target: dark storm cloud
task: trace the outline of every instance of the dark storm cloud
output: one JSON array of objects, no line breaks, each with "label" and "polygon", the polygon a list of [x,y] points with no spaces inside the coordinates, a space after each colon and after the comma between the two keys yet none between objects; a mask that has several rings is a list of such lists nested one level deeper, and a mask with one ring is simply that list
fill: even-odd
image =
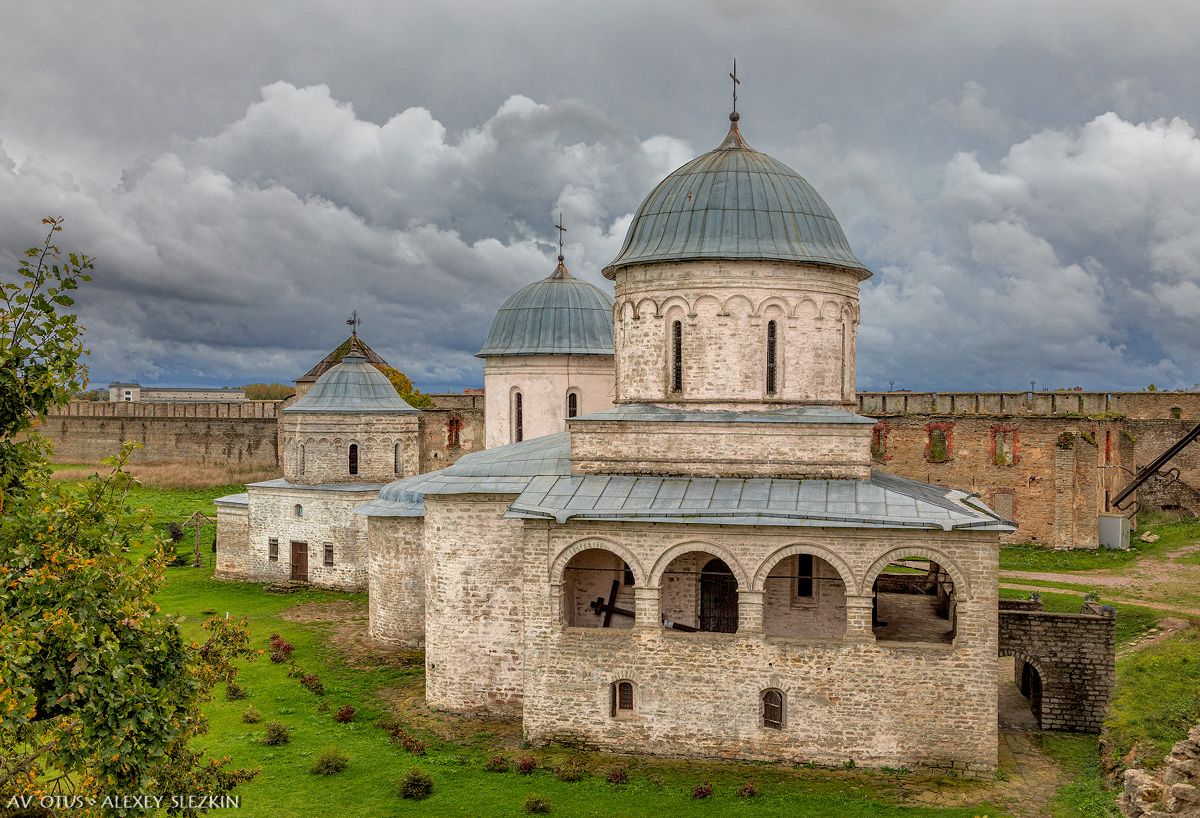
[{"label": "dark storm cloud", "polygon": [[855,247],[877,274],[864,288],[859,372],[862,386],[1019,388],[1033,378],[1057,385],[1132,387],[1200,382],[1194,322],[1200,317],[1200,145],[1189,123],[1200,121],[1191,87],[1200,14],[1195,4],[790,2],[680,3],[594,5],[237,3],[33,5],[10,17],[22,34],[0,56],[0,262],[35,241],[38,216],[67,216],[66,243],[101,257],[97,280],[83,299],[95,380],[226,383],[294,378],[342,337],[344,312],[364,312],[366,339],[426,388],[456,388],[480,381],[476,351],[499,301],[552,266],[552,218],[565,212],[571,269],[593,280],[619,246],[631,211],[660,176],[720,139],[728,101],[725,55],[738,54],[747,137],[809,177],[837,211]]}]

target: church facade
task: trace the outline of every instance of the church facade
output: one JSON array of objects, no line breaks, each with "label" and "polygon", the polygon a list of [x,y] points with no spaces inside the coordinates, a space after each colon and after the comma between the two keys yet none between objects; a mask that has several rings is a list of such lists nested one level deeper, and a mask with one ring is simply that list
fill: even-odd
[{"label": "church facade", "polygon": [[[497,367],[486,394],[500,394],[508,412],[487,450],[466,455],[448,468],[391,482],[355,512],[365,520],[371,637],[384,644],[425,648],[427,702],[443,710],[518,716],[530,741],[572,741],[613,751],[878,766],[951,768],[974,774],[995,769],[997,754],[998,537],[1014,528],[969,493],[907,480],[872,470],[872,420],[857,415],[854,369],[859,283],[868,276],[828,206],[802,176],[744,142],[735,113],[723,143],[672,173],[652,191],[637,212],[619,256],[603,271],[614,284],[611,317],[614,377],[611,400],[581,405],[562,432],[515,435],[513,394],[523,389],[519,374],[501,389]],[[540,336],[583,350],[588,340],[570,312],[532,299],[519,304],[537,315]],[[561,401],[569,388],[557,381],[546,393]]]}]

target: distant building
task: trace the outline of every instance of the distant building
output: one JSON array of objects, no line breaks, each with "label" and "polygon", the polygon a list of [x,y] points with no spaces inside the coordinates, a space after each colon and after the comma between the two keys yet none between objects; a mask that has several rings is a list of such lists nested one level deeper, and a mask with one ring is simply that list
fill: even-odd
[{"label": "distant building", "polygon": [[145,387],[137,383],[114,382],[109,385],[109,402],[241,402],[247,400],[244,388],[180,387]]}]

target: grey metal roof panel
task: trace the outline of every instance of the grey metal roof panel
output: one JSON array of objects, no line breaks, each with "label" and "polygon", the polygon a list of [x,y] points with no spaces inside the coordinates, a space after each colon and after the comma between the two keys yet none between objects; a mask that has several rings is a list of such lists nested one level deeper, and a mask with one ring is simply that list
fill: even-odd
[{"label": "grey metal roof panel", "polygon": [[278,488],[307,491],[320,491],[359,492],[378,491],[384,488],[387,484],[379,483],[338,483],[308,484],[292,483],[283,478],[277,478],[270,480],[247,484],[247,488]]},{"label": "grey metal roof panel", "polygon": [[572,419],[573,423],[624,421],[690,423],[716,423],[847,424],[874,425],[877,420],[833,407],[823,406],[796,406],[770,410],[752,411],[736,411],[726,410],[712,411],[684,410],[652,404],[632,403],[619,405]]},{"label": "grey metal roof panel", "polygon": [[853,252],[835,216],[818,192],[793,169],[745,144],[736,121],[720,146],[673,171],[648,195],[635,214],[620,253],[603,272],[610,279],[620,266],[697,259],[734,259],[794,261],[834,265],[870,273]]},{"label": "grey metal roof panel", "polygon": [[248,505],[249,497],[248,493],[239,493],[216,498],[213,502],[217,505]]},{"label": "grey metal roof panel", "polygon": [[361,413],[366,414],[419,412],[401,397],[388,379],[360,353],[353,352],[344,356],[340,362],[326,371],[302,398],[281,410],[286,413]]},{"label": "grey metal roof panel", "polygon": [[517,518],[552,518],[560,522],[572,519],[672,522],[732,525],[829,525],[876,528],[978,529],[1004,531],[1015,529],[965,493],[875,473],[870,480],[789,480],[766,478],[743,479],[642,476],[567,475],[531,483],[512,505],[507,516]]},{"label": "grey metal roof panel", "polygon": [[483,348],[477,353],[477,357],[547,354],[614,355],[612,310],[614,302],[610,296],[595,286],[570,275],[561,261],[553,274],[519,290],[505,301],[497,313]]}]

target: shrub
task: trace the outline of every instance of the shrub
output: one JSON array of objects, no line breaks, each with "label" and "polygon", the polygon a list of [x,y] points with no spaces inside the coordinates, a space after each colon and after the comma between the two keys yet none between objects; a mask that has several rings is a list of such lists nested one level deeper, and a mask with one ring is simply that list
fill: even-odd
[{"label": "shrub", "polygon": [[540,794],[532,793],[526,797],[524,805],[524,811],[528,814],[546,814],[551,812],[551,804],[548,798]]},{"label": "shrub", "polygon": [[341,723],[349,723],[354,721],[356,713],[356,709],[351,705],[346,704],[340,707],[333,717],[336,722]]},{"label": "shrub", "polygon": [[708,781],[695,786],[692,792],[694,799],[705,799],[711,797],[713,794],[713,787]]},{"label": "shrub", "polygon": [[183,526],[177,522],[171,522],[168,526],[168,531],[169,537],[172,543],[178,543],[182,541],[185,534]]},{"label": "shrub", "polygon": [[317,674],[304,673],[300,678],[300,684],[316,695],[321,696],[325,695],[325,689],[322,682]]},{"label": "shrub", "polygon": [[504,755],[497,755],[488,759],[485,765],[485,769],[491,772],[508,772],[510,768],[510,762]]},{"label": "shrub", "polygon": [[736,791],[739,798],[748,799],[754,798],[758,796],[758,791],[753,781],[748,781]]},{"label": "shrub", "polygon": [[429,796],[433,789],[434,782],[430,776],[418,768],[413,768],[403,778],[399,787],[399,793],[402,798],[413,800],[421,800]]},{"label": "shrub", "polygon": [[564,763],[554,769],[554,773],[558,780],[566,782],[575,782],[580,780],[585,777],[586,771],[586,767],[580,759],[574,758],[570,758]]},{"label": "shrub", "polygon": [[315,760],[309,772],[314,775],[334,775],[342,772],[348,767],[349,757],[340,752],[335,750],[325,752]]},{"label": "shrub", "polygon": [[262,717],[260,712],[253,707],[248,707],[242,714],[243,723],[252,724],[258,723]]},{"label": "shrub", "polygon": [[410,735],[401,727],[398,724],[390,733],[390,738],[393,743],[399,743],[406,751],[415,755],[425,755],[426,749],[424,742]]},{"label": "shrub", "polygon": [[283,663],[290,660],[294,651],[294,646],[287,642],[278,634],[274,634],[270,637],[269,644],[271,651],[271,661],[275,663]]},{"label": "shrub", "polygon": [[522,756],[518,759],[517,766],[518,772],[524,775],[531,774],[537,767],[537,759],[532,756]]},{"label": "shrub", "polygon": [[624,784],[628,782],[628,773],[626,768],[622,766],[618,766],[610,769],[606,776],[607,782],[614,784]]},{"label": "shrub", "polygon": [[286,744],[290,741],[290,729],[285,725],[278,722],[270,722],[265,725],[265,734],[263,740],[263,744],[270,746],[276,746]]},{"label": "shrub", "polygon": [[247,693],[245,689],[235,682],[229,682],[226,687],[225,694],[226,701],[233,701],[246,699]]}]

